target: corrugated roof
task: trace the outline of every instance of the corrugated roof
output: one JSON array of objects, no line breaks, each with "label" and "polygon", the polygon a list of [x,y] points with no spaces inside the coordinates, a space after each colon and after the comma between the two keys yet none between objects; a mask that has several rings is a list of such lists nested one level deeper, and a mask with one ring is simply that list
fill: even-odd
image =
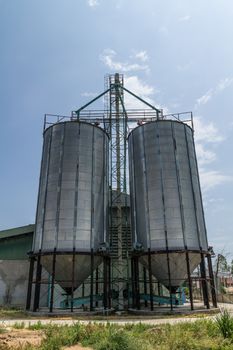
[{"label": "corrugated roof", "polygon": [[29,225],[18,227],[6,230],[0,231],[0,239],[8,238],[20,235],[28,234],[29,233],[33,233],[34,231],[35,225],[33,224],[29,224]]}]

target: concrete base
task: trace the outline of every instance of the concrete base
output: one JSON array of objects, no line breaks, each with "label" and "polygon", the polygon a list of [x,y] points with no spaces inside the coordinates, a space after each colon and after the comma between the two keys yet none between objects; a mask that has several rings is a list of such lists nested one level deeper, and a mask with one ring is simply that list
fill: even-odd
[{"label": "concrete base", "polygon": [[172,311],[170,308],[170,306],[166,307],[162,306],[154,306],[154,310],[152,311],[148,308],[141,308],[140,310],[136,309],[129,309],[128,312],[129,314],[140,315],[149,316],[153,316],[160,315],[158,316],[165,315],[182,315],[203,314],[213,314],[217,313],[221,310],[218,308],[210,307],[212,308],[208,309],[202,305],[196,305],[196,307],[192,311],[189,304],[184,304],[186,305],[178,306],[174,306]]},{"label": "concrete base", "polygon": [[74,309],[72,313],[70,309],[66,310],[60,309],[55,309],[51,314],[48,309],[49,308],[45,308],[43,309],[39,309],[41,310],[35,312],[29,311],[26,313],[30,316],[37,317],[64,317],[70,316],[69,317],[81,316],[79,317],[100,316],[107,316],[111,315],[115,313],[115,309],[109,309],[105,310],[103,309],[99,309],[92,311],[86,311],[78,310]]}]

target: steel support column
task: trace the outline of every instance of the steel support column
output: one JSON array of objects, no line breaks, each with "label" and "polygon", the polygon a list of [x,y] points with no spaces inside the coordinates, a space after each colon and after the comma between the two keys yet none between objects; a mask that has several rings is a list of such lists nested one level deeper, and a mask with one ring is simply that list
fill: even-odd
[{"label": "steel support column", "polygon": [[92,248],[91,251],[91,274],[90,295],[90,311],[93,311],[93,295],[94,287],[93,289],[94,285],[93,286],[94,282],[94,253]]},{"label": "steel support column", "polygon": [[140,292],[139,275],[139,265],[138,256],[136,256],[134,260],[135,268],[135,287],[136,291],[135,289],[136,299],[136,307],[139,311],[140,307]]},{"label": "steel support column", "polygon": [[33,311],[35,312],[39,307],[40,292],[41,282],[41,273],[42,269],[41,262],[41,253],[40,251],[37,257],[36,277],[35,286],[35,291],[34,300]]},{"label": "steel support column", "polygon": [[108,307],[110,310],[112,306],[111,301],[111,258],[109,257],[107,258],[108,274]]},{"label": "steel support column", "polygon": [[212,302],[214,307],[217,308],[217,299],[215,285],[214,281],[214,277],[212,265],[211,254],[208,254],[207,257],[208,266],[210,281],[211,290]]},{"label": "steel support column", "polygon": [[187,250],[186,252],[186,256],[187,272],[188,276],[189,290],[190,302],[191,306],[191,310],[194,310],[193,297],[192,281],[191,276],[190,267],[189,254]]},{"label": "steel support column", "polygon": [[[172,294],[171,281],[170,265],[170,261],[169,254],[167,251],[167,261],[168,277],[169,286],[170,302],[170,308],[172,312],[173,310]],[[167,234],[166,232],[166,236],[167,238]]]},{"label": "steel support column", "polygon": [[149,282],[150,298],[150,308],[152,312],[154,310],[153,299],[153,289],[152,272],[151,256],[151,252],[149,247],[148,252],[148,261],[149,277]]},{"label": "steel support column", "polygon": [[203,293],[204,303],[208,310],[210,307],[209,302],[208,287],[207,282],[206,269],[205,262],[205,258],[203,253],[201,253],[201,261],[200,268],[202,281],[202,285]]},{"label": "steel support column", "polygon": [[74,298],[74,290],[75,274],[75,248],[73,248],[72,261],[72,279],[71,284],[72,282],[71,291],[71,312],[73,312]]},{"label": "steel support column", "polygon": [[131,278],[132,284],[132,308],[135,308],[136,307],[135,294],[136,296],[135,281],[135,270],[134,261],[134,257],[132,257],[131,260],[131,272],[132,280]]},{"label": "steel support column", "polygon": [[[143,275],[144,291],[144,295],[147,295],[147,272],[145,267],[143,267]],[[148,306],[148,302],[146,299],[144,304],[146,308]]]},{"label": "steel support column", "polygon": [[51,294],[50,303],[49,312],[53,312],[54,296],[54,289],[55,279],[56,263],[56,248],[54,248],[53,258],[52,263],[52,272],[51,289]]},{"label": "steel support column", "polygon": [[[98,298],[99,290],[99,269],[97,266],[96,270],[95,283],[95,292],[96,298]],[[98,299],[96,299],[95,306],[98,307]]]},{"label": "steel support column", "polygon": [[103,261],[103,293],[103,303],[104,309],[108,309],[109,305],[109,281],[109,258],[106,256],[104,256]]}]

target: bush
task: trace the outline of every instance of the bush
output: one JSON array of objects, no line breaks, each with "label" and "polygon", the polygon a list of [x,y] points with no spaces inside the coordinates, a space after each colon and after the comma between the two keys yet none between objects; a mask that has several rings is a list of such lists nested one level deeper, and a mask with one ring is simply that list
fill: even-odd
[{"label": "bush", "polygon": [[18,329],[24,329],[25,327],[25,323],[23,322],[16,322],[13,326],[13,328]]},{"label": "bush", "polygon": [[33,330],[42,330],[47,328],[47,325],[46,324],[42,324],[41,321],[36,322],[38,323],[31,324],[29,323],[28,329]]},{"label": "bush", "polygon": [[[216,319],[216,321],[203,319],[192,322],[179,323],[172,325],[168,324],[152,325],[146,325],[142,323],[121,325],[119,324],[103,324],[91,323],[84,325],[78,322],[71,326],[65,325],[61,326],[55,325],[43,325],[39,322],[29,327],[30,329],[39,330],[43,330],[44,338],[40,346],[36,348],[42,350],[60,350],[67,346],[71,346],[78,343],[84,346],[88,346],[96,350],[136,350],[140,349],[147,350],[225,350],[233,350],[233,319],[225,309]],[[24,350],[31,350],[36,349],[33,345],[24,348]],[[18,350],[23,350],[19,346]]]},{"label": "bush", "polygon": [[82,337],[81,335],[84,329],[84,328],[81,324],[77,323],[72,326],[53,326],[49,325],[45,330],[45,338],[42,342],[40,349],[43,350],[60,350],[62,346],[70,346],[76,344],[80,341]]},{"label": "bush", "polygon": [[216,317],[216,323],[219,330],[224,338],[231,338],[233,335],[233,319],[227,310],[226,309],[222,311],[220,315]]},{"label": "bush", "polygon": [[133,337],[130,337],[124,330],[120,329],[116,329],[115,327],[111,327],[108,332],[107,334],[97,346],[96,349],[99,350],[138,350],[139,348],[135,341],[134,341]]}]

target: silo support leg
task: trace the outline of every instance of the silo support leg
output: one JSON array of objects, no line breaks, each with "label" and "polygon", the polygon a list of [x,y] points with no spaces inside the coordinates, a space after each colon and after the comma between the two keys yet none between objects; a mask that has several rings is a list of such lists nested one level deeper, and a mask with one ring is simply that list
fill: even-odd
[{"label": "silo support leg", "polygon": [[51,296],[50,301],[49,312],[53,312],[54,296],[54,291],[55,277],[56,261],[56,249],[54,249],[54,251],[52,263],[52,272],[51,289]]},{"label": "silo support leg", "polygon": [[139,275],[139,264],[138,257],[135,257],[135,261],[134,259],[135,265],[135,278],[136,300],[136,307],[139,311],[140,307],[140,292]]},{"label": "silo support leg", "polygon": [[209,301],[208,288],[206,274],[205,258],[203,253],[201,253],[201,262],[200,267],[202,282],[203,293],[204,303],[208,309],[210,308]]},{"label": "silo support leg", "polygon": [[111,308],[111,260],[108,256],[107,260],[108,274],[108,307]]},{"label": "silo support leg", "polygon": [[[147,295],[147,272],[145,267],[143,267],[143,274],[144,290],[144,295]],[[148,305],[148,303],[146,299],[144,304],[146,308]]]},{"label": "silo support leg", "polygon": [[132,284],[132,308],[135,308],[136,303],[135,300],[135,292],[136,294],[135,287],[135,270],[134,261],[134,257],[132,257],[131,260],[131,268]]},{"label": "silo support leg", "polygon": [[91,277],[90,294],[90,311],[93,311],[93,293],[94,287],[93,289],[94,281],[94,256],[93,249],[91,249]]},{"label": "silo support leg", "polygon": [[39,254],[37,258],[36,278],[35,289],[34,302],[33,309],[34,313],[39,307],[40,292],[41,280],[41,275],[42,267],[40,262],[41,260],[41,255]]},{"label": "silo support leg", "polygon": [[[99,270],[97,266],[96,270],[95,283],[95,295],[98,296],[99,290]],[[98,307],[98,299],[96,299],[95,306]]]},{"label": "silo support leg", "polygon": [[108,282],[109,284],[108,277],[108,259],[109,258],[105,257],[103,259],[103,283],[104,297],[103,301],[104,309],[107,309],[108,307],[108,297],[109,289]]},{"label": "silo support leg", "polygon": [[214,281],[214,277],[212,265],[211,255],[209,254],[208,253],[207,258],[208,265],[210,280],[211,290],[212,302],[214,307],[217,308],[217,301],[215,285]]},{"label": "silo support leg", "polygon": [[34,265],[34,257],[30,257],[30,262],[29,273],[28,288],[27,293],[26,310],[30,310],[31,302],[32,286],[33,281]]},{"label": "silo support leg", "polygon": [[71,284],[72,282],[71,289],[71,312],[73,312],[74,298],[74,287],[75,271],[75,248],[73,248],[72,261],[72,279]]},{"label": "silo support leg", "polygon": [[149,248],[148,251],[148,261],[149,277],[149,281],[150,297],[150,308],[152,312],[154,310],[153,299],[153,289],[152,272],[151,256],[151,252]]},{"label": "silo support leg", "polygon": [[170,265],[170,261],[169,254],[167,251],[167,261],[168,277],[169,286],[170,302],[170,308],[172,312],[173,310],[173,305],[172,294],[171,279]]},{"label": "silo support leg", "polygon": [[192,282],[190,268],[189,254],[186,250],[186,256],[187,272],[188,277],[189,289],[189,294],[190,298],[191,310],[194,310],[193,297]]}]

